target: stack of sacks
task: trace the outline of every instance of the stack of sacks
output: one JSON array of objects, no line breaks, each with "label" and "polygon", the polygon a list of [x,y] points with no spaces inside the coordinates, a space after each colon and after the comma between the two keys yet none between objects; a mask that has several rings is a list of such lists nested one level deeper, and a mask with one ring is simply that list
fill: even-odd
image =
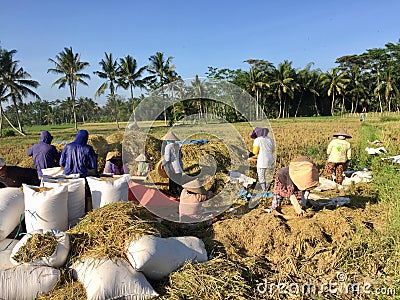
[{"label": "stack of sacks", "polygon": [[150,235],[146,235],[137,240],[131,241],[128,250],[126,254],[130,263],[135,270],[143,272],[148,279],[155,280],[159,280],[168,275],[172,272],[184,265],[187,261],[194,262],[204,262],[208,259],[206,250],[203,241],[199,238],[190,236],[178,237],[162,238]]},{"label": "stack of sacks", "polygon": [[158,294],[149,283],[144,275],[140,272],[136,271],[126,262],[120,259],[87,259],[85,260],[75,262],[72,266],[73,274],[74,278],[79,280],[84,286],[86,290],[88,300],[101,299],[148,299],[159,296]]},{"label": "stack of sacks", "polygon": [[62,231],[66,231],[68,228],[68,208],[67,204],[68,196],[68,185],[63,185],[52,188],[40,188],[23,184],[23,188],[25,207],[25,220],[27,232],[30,232],[41,229],[54,229]]},{"label": "stack of sacks", "polygon": [[42,187],[56,188],[64,185],[67,186],[68,194],[67,198],[68,218],[68,227],[74,227],[85,214],[85,178],[70,179],[62,178],[55,179],[43,177],[41,184]]},{"label": "stack of sacks", "polygon": [[0,188],[0,241],[6,238],[15,228],[19,224],[22,219],[24,215],[24,195],[22,191],[18,188],[10,187]]},{"label": "stack of sacks", "polygon": [[86,178],[91,192],[93,210],[111,203],[122,201],[128,201],[128,187],[130,179],[130,174],[125,174],[123,175],[114,175],[114,177],[110,178],[107,177],[103,179],[90,176]]},{"label": "stack of sacks", "polygon": [[[11,252],[10,259],[11,263],[16,266],[23,264],[54,267],[60,267],[65,264],[69,253],[70,248],[69,235],[65,232],[60,231],[56,230],[44,230],[40,229],[26,234],[14,247]],[[47,257],[40,257],[34,260],[28,262],[24,262],[17,259],[15,255],[17,254],[20,249],[25,249],[28,239],[32,238],[36,234],[42,235],[47,233],[51,234],[57,242],[57,245],[53,253]]]}]

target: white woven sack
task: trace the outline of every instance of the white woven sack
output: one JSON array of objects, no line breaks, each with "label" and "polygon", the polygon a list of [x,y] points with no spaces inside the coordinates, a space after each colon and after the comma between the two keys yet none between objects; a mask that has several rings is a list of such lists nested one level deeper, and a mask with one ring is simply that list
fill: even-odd
[{"label": "white woven sack", "polygon": [[0,299],[7,299],[30,300],[36,299],[38,295],[46,293],[53,289],[60,277],[60,271],[54,268],[45,266],[34,266],[23,265],[9,269],[0,270]]},{"label": "white woven sack", "polygon": [[161,279],[185,264],[186,261],[197,262],[204,262],[208,259],[206,250],[203,241],[197,237],[189,236],[179,237],[161,238],[150,235],[146,235],[137,240],[132,241],[129,246],[128,250],[126,254],[130,263],[135,269],[144,273],[148,279],[157,280]]},{"label": "white woven sack", "polygon": [[67,208],[68,192],[67,186],[60,186],[47,191],[37,192],[37,187],[35,187],[23,184],[24,199],[25,205],[25,220],[27,233],[40,229],[55,229],[65,231],[68,229],[68,210]]},{"label": "white woven sack", "polygon": [[105,205],[116,202],[124,201],[128,201],[128,187],[130,178],[130,174],[124,174],[115,180],[111,181],[102,180],[99,178],[94,177],[90,177],[90,176],[86,178],[91,192],[92,200],[92,206],[94,210]]},{"label": "white woven sack", "polygon": [[52,176],[56,176],[63,175],[63,169],[60,167],[53,167],[51,168],[41,169],[43,175]]},{"label": "white woven sack", "polygon": [[[16,266],[22,264],[36,265],[40,265],[54,267],[60,267],[65,264],[67,259],[70,248],[69,235],[65,232],[57,230],[44,230],[41,229],[28,233],[17,243],[13,249],[10,256],[10,260],[12,264]],[[48,257],[42,257],[36,260],[32,261],[28,263],[24,263],[16,261],[13,257],[18,252],[20,248],[25,246],[27,240],[36,234],[44,234],[46,233],[49,232],[55,237],[57,241],[57,245],[56,249],[53,254]]]},{"label": "white woven sack", "polygon": [[66,185],[68,189],[68,198],[67,202],[68,212],[68,226],[71,227],[75,226],[79,221],[85,214],[85,178],[69,179],[65,179],[61,181],[51,180],[44,178],[42,180],[41,186],[45,187],[49,187],[53,188],[61,186]]},{"label": "white woven sack", "polygon": [[158,296],[143,274],[134,270],[129,264],[122,260],[116,259],[111,260],[103,259],[88,259],[84,261],[79,261],[72,265],[74,277],[84,284],[87,295],[87,299],[91,300],[94,299],[98,300],[103,299],[149,299]]},{"label": "white woven sack", "polygon": [[0,242],[0,270],[2,270],[10,268],[14,266],[11,262],[10,259],[11,252],[13,248],[19,241],[20,240],[10,239],[5,239],[1,241]]},{"label": "white woven sack", "polygon": [[21,218],[24,214],[24,195],[22,191],[18,188],[10,187],[0,188],[0,240],[5,239],[15,228],[19,223]]}]

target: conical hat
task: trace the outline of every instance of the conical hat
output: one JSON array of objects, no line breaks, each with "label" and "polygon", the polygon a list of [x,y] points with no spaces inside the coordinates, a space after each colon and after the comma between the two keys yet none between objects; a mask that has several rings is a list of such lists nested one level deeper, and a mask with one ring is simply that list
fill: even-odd
[{"label": "conical hat", "polygon": [[342,129],[343,130],[341,130],[337,133],[336,133],[332,136],[336,137],[339,136],[343,136],[347,138],[351,138],[353,137],[349,135],[346,131]]},{"label": "conical hat", "polygon": [[290,178],[293,182],[298,188],[300,190],[305,190],[319,185],[319,173],[317,168],[312,160],[304,156],[300,156],[292,160],[289,164],[289,174]]},{"label": "conical hat", "polygon": [[171,131],[170,130],[167,134],[162,137],[162,140],[171,141],[179,141],[179,138]]},{"label": "conical hat", "polygon": [[189,182],[181,186],[185,189],[193,193],[200,194],[207,194],[207,192],[203,185],[197,177],[196,179]]},{"label": "conical hat", "polygon": [[135,158],[135,161],[139,162],[146,161],[146,158],[144,154],[140,154],[139,156]]}]

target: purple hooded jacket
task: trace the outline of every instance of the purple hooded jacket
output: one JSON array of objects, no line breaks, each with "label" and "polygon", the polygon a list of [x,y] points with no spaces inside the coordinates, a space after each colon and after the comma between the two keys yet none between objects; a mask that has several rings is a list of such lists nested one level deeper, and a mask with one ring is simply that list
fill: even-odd
[{"label": "purple hooded jacket", "polygon": [[74,141],[66,145],[61,154],[60,164],[64,169],[63,174],[67,175],[74,174],[80,174],[80,177],[84,178],[87,177],[88,169],[93,169],[97,170],[97,161],[96,156],[92,147],[87,144],[89,135],[87,130],[79,130]]},{"label": "purple hooded jacket", "polygon": [[34,165],[40,178],[42,175],[42,169],[50,168],[58,166],[58,162],[60,157],[60,153],[56,150],[55,146],[51,145],[51,142],[53,138],[49,132],[50,131],[43,131],[40,135],[40,142],[32,146],[25,154],[29,156],[33,156]]}]

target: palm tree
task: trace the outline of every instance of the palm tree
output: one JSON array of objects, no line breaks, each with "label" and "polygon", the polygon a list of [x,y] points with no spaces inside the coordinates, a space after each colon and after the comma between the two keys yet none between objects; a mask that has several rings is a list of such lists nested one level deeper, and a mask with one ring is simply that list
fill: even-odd
[{"label": "palm tree", "polygon": [[260,101],[262,89],[266,87],[270,87],[270,86],[266,81],[265,74],[260,68],[253,66],[250,70],[250,71],[245,73],[247,90],[254,94],[256,98],[255,109],[256,119],[260,118],[259,117],[259,111]]},{"label": "palm tree", "polygon": [[172,73],[176,67],[170,63],[174,57],[170,56],[165,60],[164,53],[158,52],[154,55],[150,56],[149,60],[150,64],[147,69],[150,74],[152,74],[151,79],[155,87],[161,87],[161,91],[163,99],[164,111],[164,117],[165,125],[167,125],[167,118],[166,111],[165,98],[163,89],[163,85],[167,83],[168,74]]},{"label": "palm tree", "polygon": [[74,128],[77,132],[77,121],[75,105],[76,105],[76,94],[77,84],[79,83],[86,86],[88,85],[83,79],[90,79],[89,75],[81,72],[83,69],[90,65],[88,62],[82,62],[80,59],[80,54],[73,52],[72,47],[66,48],[56,56],[54,60],[50,58],[49,60],[56,66],[54,68],[50,68],[47,72],[64,75],[57,80],[51,85],[53,86],[58,85],[59,89],[63,88],[67,85],[70,91],[70,96],[72,104],[72,108],[74,120]]},{"label": "palm tree", "polygon": [[131,97],[133,112],[133,118],[136,125],[135,103],[134,98],[134,88],[138,87],[143,88],[145,87],[146,79],[141,79],[143,73],[146,69],[146,66],[137,69],[137,64],[136,60],[129,55],[128,55],[121,59],[120,60],[119,85],[125,89],[129,88]]},{"label": "palm tree", "polygon": [[[19,130],[17,130],[20,134],[24,135],[19,111],[19,107],[22,103],[23,97],[32,96],[38,99],[40,99],[39,95],[30,88],[36,88],[40,85],[37,81],[29,79],[31,77],[29,73],[24,70],[23,68],[18,66],[18,61],[13,60],[13,56],[16,52],[16,50],[7,51],[0,48],[0,88],[2,96],[2,101],[11,100],[15,111]],[[15,130],[16,128],[9,122]]]},{"label": "palm tree", "polygon": [[327,95],[330,96],[332,95],[331,110],[331,114],[333,117],[334,113],[335,97],[337,95],[341,95],[344,97],[346,87],[350,80],[347,76],[347,72],[343,72],[339,73],[339,69],[337,68],[332,68],[329,73],[324,73],[322,74],[321,83],[323,86],[327,88]]},{"label": "palm tree", "polygon": [[95,98],[100,95],[104,93],[108,87],[110,91],[110,95],[109,99],[113,104],[114,116],[116,123],[117,129],[120,130],[118,119],[117,102],[115,98],[115,92],[118,85],[119,71],[119,67],[116,59],[113,59],[112,53],[108,54],[105,51],[105,60],[103,59],[98,63],[101,67],[102,71],[97,71],[93,72],[101,78],[106,80],[99,88],[96,92],[94,96]]},{"label": "palm tree", "polygon": [[287,97],[293,100],[294,96],[294,91],[297,85],[294,80],[295,73],[291,65],[293,63],[285,60],[283,63],[279,64],[277,69],[272,73],[273,80],[270,84],[273,92],[279,100],[279,113],[278,118],[282,117],[289,116],[289,106],[286,102]]}]

